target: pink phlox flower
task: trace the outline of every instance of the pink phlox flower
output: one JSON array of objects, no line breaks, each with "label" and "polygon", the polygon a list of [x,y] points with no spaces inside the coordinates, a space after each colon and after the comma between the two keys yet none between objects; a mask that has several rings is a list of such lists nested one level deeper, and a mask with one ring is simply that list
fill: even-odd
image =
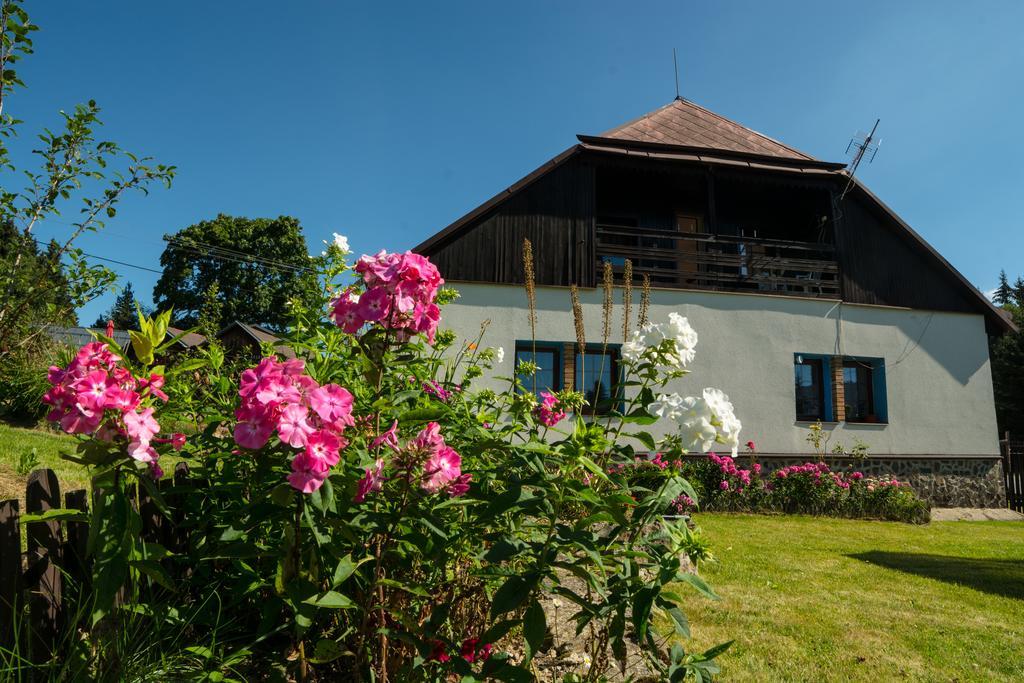
[{"label": "pink phlox flower", "polygon": [[377,459],[373,467],[365,469],[365,475],[358,483],[357,488],[357,492],[354,498],[354,502],[359,503],[363,502],[369,493],[380,491],[385,478],[383,475],[384,459]]},{"label": "pink phlox flower", "polygon": [[184,446],[186,442],[186,438],[185,434],[176,432],[172,434],[171,440],[172,448],[176,451],[181,451]]},{"label": "pink phlox flower", "polygon": [[460,476],[461,472],[461,458],[457,452],[446,445],[430,456],[424,465],[423,478],[421,484],[422,488],[430,492],[435,492],[441,489]]},{"label": "pink phlox flower", "polygon": [[297,490],[305,494],[313,493],[320,488],[327,477],[329,471],[322,460],[310,455],[308,450],[299,453],[292,459],[291,466],[292,471],[287,477],[289,484]]},{"label": "pink phlox flower", "polygon": [[163,375],[157,374],[150,374],[148,381],[140,381],[139,385],[144,388],[146,385],[150,389],[150,393],[165,402],[168,400],[168,395],[161,390],[165,383],[165,379]]},{"label": "pink phlox flower", "polygon": [[486,661],[490,656],[492,648],[491,643],[481,644],[479,638],[468,638],[462,644],[460,650],[460,656],[469,663],[481,662]]},{"label": "pink phlox flower", "polygon": [[472,478],[471,473],[462,473],[451,482],[448,487],[447,490],[450,497],[458,497],[463,495],[468,492]]},{"label": "pink phlox flower", "polygon": [[336,427],[336,431],[341,432],[345,426],[354,426],[354,421],[352,417],[353,397],[349,391],[336,384],[327,384],[311,391],[308,396],[309,405],[319,416],[323,421]]},{"label": "pink phlox flower", "polygon": [[422,383],[422,390],[429,395],[431,395],[443,402],[447,402],[450,397],[450,393],[442,386],[437,382],[433,380],[428,380]]},{"label": "pink phlox flower", "polygon": [[546,391],[541,393],[542,402],[534,408],[534,414],[541,423],[548,427],[554,426],[566,417],[566,413],[560,409],[558,397]]},{"label": "pink phlox flower", "polygon": [[388,430],[378,435],[373,441],[371,445],[371,450],[375,450],[383,445],[397,452],[399,450],[398,433],[398,422],[396,419]]},{"label": "pink phlox flower", "polygon": [[297,402],[301,400],[301,395],[295,388],[290,380],[282,375],[277,375],[261,378],[256,386],[255,399],[264,404]]},{"label": "pink phlox flower", "polygon": [[107,371],[102,369],[98,369],[91,372],[74,385],[77,392],[77,401],[84,407],[101,411],[107,407],[108,402],[111,403],[116,399],[119,388],[114,380],[109,375]]},{"label": "pink phlox flower", "polygon": [[324,463],[324,469],[334,466],[340,461],[339,451],[342,445],[341,439],[327,430],[316,430],[307,437],[304,453],[309,457]]},{"label": "pink phlox flower", "polygon": [[384,319],[388,314],[390,309],[389,294],[382,288],[373,288],[361,295],[357,310],[360,317],[364,320],[370,322],[374,322]]},{"label": "pink phlox flower", "polygon": [[353,290],[346,290],[331,302],[331,311],[330,316],[335,325],[343,329],[346,333],[354,334],[362,327],[365,321],[359,314],[358,307],[360,297]]},{"label": "pink phlox flower", "polygon": [[308,409],[300,404],[290,404],[282,410],[277,423],[277,431],[282,441],[293,447],[298,448],[306,446],[308,435],[314,432],[314,427],[308,420]]},{"label": "pink phlox flower", "polygon": [[125,389],[118,389],[109,396],[106,407],[115,409],[124,412],[129,411],[133,411],[140,405],[141,397],[137,392]]},{"label": "pink phlox flower", "polygon": [[147,445],[158,432],[160,428],[158,423],[153,416],[154,409],[151,406],[139,412],[134,410],[124,412],[122,418],[127,435],[131,441]]},{"label": "pink phlox flower", "polygon": [[235,412],[238,420],[234,428],[234,440],[240,446],[254,450],[261,448],[266,444],[273,432],[274,426],[271,413],[257,406],[241,408]]},{"label": "pink phlox flower", "polygon": [[408,446],[413,452],[429,457],[434,455],[446,446],[443,438],[440,433],[440,425],[435,422],[430,422],[414,437],[409,441]]},{"label": "pink phlox flower", "polygon": [[729,489],[730,485],[728,481],[726,480],[722,480],[719,485],[720,490],[724,491]]},{"label": "pink phlox flower", "polygon": [[61,428],[66,432],[72,434],[90,434],[96,431],[99,426],[103,416],[102,410],[93,410],[76,403],[60,418]]},{"label": "pink phlox flower", "polygon": [[128,445],[128,452],[131,457],[137,461],[149,464],[156,462],[159,456],[149,442],[133,441]]},{"label": "pink phlox flower", "polygon": [[450,658],[446,651],[446,647],[445,643],[439,640],[435,640],[433,643],[431,652],[425,661],[437,661],[443,663],[448,662]]}]

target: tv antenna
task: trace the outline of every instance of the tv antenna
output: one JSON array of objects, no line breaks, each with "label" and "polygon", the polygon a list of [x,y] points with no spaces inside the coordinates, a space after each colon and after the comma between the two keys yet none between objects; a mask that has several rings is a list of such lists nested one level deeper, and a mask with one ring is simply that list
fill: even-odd
[{"label": "tv antenna", "polygon": [[853,159],[849,166],[849,180],[839,199],[842,200],[852,187],[854,182],[854,177],[860,164],[866,157],[869,164],[873,162],[882,141],[875,136],[881,119],[877,119],[870,133],[858,132],[850,141],[846,150],[847,155],[853,154]]},{"label": "tv antenna", "polygon": [[675,78],[676,95],[675,99],[678,100],[682,99],[680,95],[678,67],[676,49],[677,48],[673,48],[673,58]]}]

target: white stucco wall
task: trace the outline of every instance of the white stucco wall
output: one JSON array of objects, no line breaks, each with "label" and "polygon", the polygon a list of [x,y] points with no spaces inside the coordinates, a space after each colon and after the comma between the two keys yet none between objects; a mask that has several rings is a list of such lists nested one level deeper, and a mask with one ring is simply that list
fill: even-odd
[{"label": "white stucco wall", "polygon": [[[846,304],[828,300],[692,291],[654,290],[651,297],[650,320],[661,321],[673,310],[688,317],[700,337],[692,373],[669,388],[685,395],[698,393],[705,386],[719,387],[729,395],[743,424],[742,441],[753,439],[764,453],[808,453],[806,423],[795,421],[793,353],[839,355],[884,358],[888,415],[888,425],[830,424],[832,441],[852,445],[854,436],[864,440],[875,455],[993,455],[999,452],[987,342],[982,316]],[[505,347],[506,359],[498,374],[512,374],[515,340],[530,340],[525,294],[522,287],[471,283],[452,283],[462,297],[444,309],[442,325],[471,340],[479,333],[481,320],[492,320],[482,345]],[[571,342],[575,339],[568,289],[538,288],[537,340]],[[601,291],[581,291],[588,342],[601,341]],[[622,342],[621,291],[616,291],[612,342]],[[638,309],[640,291],[634,290],[633,319]]]}]

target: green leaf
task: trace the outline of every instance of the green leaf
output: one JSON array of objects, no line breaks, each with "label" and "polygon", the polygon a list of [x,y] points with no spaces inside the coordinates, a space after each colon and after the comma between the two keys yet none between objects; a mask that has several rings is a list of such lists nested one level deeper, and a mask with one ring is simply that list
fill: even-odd
[{"label": "green leaf", "polygon": [[482,643],[494,643],[498,641],[516,626],[522,622],[518,619],[510,619],[498,622],[492,625],[480,638]]},{"label": "green leaf", "polygon": [[653,451],[657,450],[657,445],[655,439],[651,434],[645,431],[629,432],[627,436],[638,440],[646,447],[650,450]]},{"label": "green leaf", "polygon": [[318,596],[314,596],[303,601],[305,604],[312,604],[319,608],[342,609],[350,609],[356,606],[354,602],[346,596],[336,591],[332,590]]},{"label": "green leaf", "polygon": [[714,659],[723,653],[736,641],[732,640],[715,646],[703,652],[701,656],[705,659],[710,660]]},{"label": "green leaf", "polygon": [[691,634],[688,619],[679,607],[670,607],[664,609],[672,619],[674,627],[677,634],[685,638],[690,638]]},{"label": "green leaf", "polygon": [[90,519],[88,513],[73,509],[52,509],[41,513],[27,514],[20,516],[20,522],[24,524],[38,522],[63,521],[86,522]]},{"label": "green leaf", "polygon": [[639,590],[633,600],[631,614],[634,631],[641,640],[645,638],[649,624],[651,612],[654,600],[657,597],[660,587],[656,586],[647,586]]},{"label": "green leaf", "polygon": [[132,567],[153,580],[160,585],[174,592],[175,588],[169,575],[163,567],[156,560],[143,559],[145,560],[133,560],[129,563]]},{"label": "green leaf", "polygon": [[529,546],[522,540],[509,537],[503,537],[494,543],[489,550],[485,553],[484,558],[487,562],[494,563],[500,563],[527,549]]},{"label": "green leaf", "polygon": [[365,558],[358,563],[354,563],[350,554],[348,554],[340,559],[334,571],[331,582],[331,587],[335,588],[346,580],[355,570],[362,563],[368,561],[369,558]]},{"label": "green leaf", "polygon": [[448,413],[448,409],[437,407],[429,407],[427,408],[418,408],[407,411],[399,415],[399,421],[402,423],[414,423],[438,421]]},{"label": "green leaf", "polygon": [[289,507],[294,503],[295,490],[287,483],[281,483],[272,489],[270,493],[271,500],[276,504],[283,507]]},{"label": "green leaf", "polygon": [[309,659],[310,662],[316,664],[325,664],[335,660],[346,654],[351,654],[334,640],[321,639],[316,643],[313,654]]},{"label": "green leaf", "polygon": [[495,593],[491,607],[491,615],[492,619],[497,616],[518,608],[529,596],[536,583],[536,578],[527,579],[521,576],[510,576]]},{"label": "green leaf", "polygon": [[526,644],[526,649],[521,665],[526,666],[543,645],[546,632],[546,620],[544,611],[538,600],[533,600],[527,608],[523,620],[523,633]]},{"label": "green leaf", "polygon": [[678,572],[675,578],[676,581],[681,582],[688,583],[696,589],[703,596],[713,600],[720,600],[720,598],[710,587],[704,580],[695,574],[684,572]]}]

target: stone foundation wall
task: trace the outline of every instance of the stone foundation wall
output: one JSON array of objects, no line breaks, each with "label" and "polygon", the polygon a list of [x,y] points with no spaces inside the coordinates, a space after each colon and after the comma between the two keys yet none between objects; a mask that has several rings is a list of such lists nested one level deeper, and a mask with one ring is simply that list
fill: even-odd
[{"label": "stone foundation wall", "polygon": [[[891,476],[902,482],[908,482],[915,492],[935,507],[1005,508],[1006,500],[1001,457],[898,457],[872,456],[855,467],[869,477]],[[765,469],[771,471],[788,465],[817,460],[815,456],[798,456],[775,454],[760,454],[756,457]],[[839,457],[826,459],[835,470],[845,469],[852,461],[848,458]],[[741,467],[748,459],[741,453],[736,460]]]}]

